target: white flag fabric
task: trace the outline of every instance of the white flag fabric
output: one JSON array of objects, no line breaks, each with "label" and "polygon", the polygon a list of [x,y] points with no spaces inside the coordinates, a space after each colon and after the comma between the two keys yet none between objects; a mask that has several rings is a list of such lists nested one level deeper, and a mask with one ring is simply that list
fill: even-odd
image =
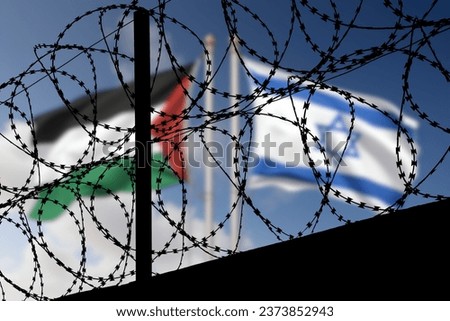
[{"label": "white flag fabric", "polygon": [[[250,187],[276,186],[292,191],[297,191],[319,187],[325,192],[324,186],[331,186],[330,194],[338,197],[343,200],[377,208],[384,208],[392,205],[403,195],[405,188],[417,174],[417,146],[413,139],[418,128],[418,121],[402,114],[400,125],[405,130],[398,136],[400,110],[391,103],[379,98],[365,96],[360,100],[361,95],[349,96],[346,92],[324,87],[311,91],[312,83],[304,83],[297,87],[298,78],[279,70],[269,77],[271,69],[265,65],[246,59],[246,66],[253,77],[262,85],[266,80],[267,85],[255,101],[257,112],[254,123],[254,136],[252,147],[254,163],[249,165],[253,168],[250,178]],[[250,77],[251,90],[261,89]],[[288,93],[286,89],[289,84],[295,84]]]}]

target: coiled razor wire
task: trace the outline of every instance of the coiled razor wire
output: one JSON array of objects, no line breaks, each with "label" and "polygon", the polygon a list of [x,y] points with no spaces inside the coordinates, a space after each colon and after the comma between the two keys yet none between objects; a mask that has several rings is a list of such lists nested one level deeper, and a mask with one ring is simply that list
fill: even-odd
[{"label": "coiled razor wire", "polygon": [[[408,16],[402,1],[384,1],[385,12],[395,18],[389,26],[381,27],[360,25],[357,18],[369,3],[360,0],[349,19],[342,15],[335,1],[329,0],[326,11],[316,7],[314,1],[300,0],[290,2],[289,26],[285,42],[281,42],[255,10],[236,0],[222,0],[222,14],[230,41],[225,54],[213,70],[207,45],[193,29],[168,14],[170,6],[177,2],[160,0],[147,10],[159,34],[157,64],[151,68],[154,74],[162,73],[160,66],[163,54],[167,56],[188,101],[180,115],[168,115],[170,124],[151,143],[168,142],[176,150],[197,134],[205,150],[216,162],[216,170],[221,171],[238,192],[238,197],[212,230],[201,235],[194,234],[186,227],[189,223],[189,185],[180,178],[181,212],[173,213],[167,205],[161,185],[161,176],[165,167],[161,165],[152,202],[153,212],[169,224],[172,232],[162,247],[153,249],[153,263],[172,255],[179,258],[176,268],[182,266],[184,257],[195,248],[214,258],[235,253],[237,248],[220,245],[214,241],[229,222],[232,213],[239,214],[242,234],[244,215],[256,217],[277,240],[292,239],[314,231],[326,208],[340,222],[347,223],[352,221],[332,205],[331,196],[337,197],[356,207],[383,214],[400,208],[411,194],[427,199],[442,200],[449,196],[429,193],[421,187],[446,160],[449,147],[430,171],[417,181],[418,154],[415,141],[402,121],[402,115],[409,105],[421,123],[445,134],[450,131],[446,125],[428,115],[426,107],[417,102],[409,86],[411,67],[417,60],[426,63],[448,82],[450,78],[449,72],[432,47],[433,37],[446,35],[450,26],[449,18],[434,20],[427,18],[439,2],[433,0],[422,17]],[[3,300],[11,298],[45,300],[58,296],[110,285],[120,285],[134,276],[135,249],[133,241],[134,205],[134,166],[124,167],[123,173],[131,182],[130,201],[124,200],[122,195],[104,187],[100,182],[123,158],[133,158],[134,149],[129,146],[135,127],[120,127],[97,119],[99,88],[98,60],[111,61],[131,112],[134,107],[134,89],[123,73],[123,66],[134,61],[120,45],[123,30],[132,22],[132,13],[141,6],[137,0],[129,4],[113,5],[89,11],[71,21],[52,44],[40,44],[35,47],[36,61],[22,73],[0,84],[1,108],[8,111],[9,131],[1,133],[1,139],[30,160],[30,168],[20,169],[29,172],[20,184],[9,185],[0,179],[2,200],[1,204],[0,225],[12,227],[27,241],[31,255],[28,268],[31,272],[25,284],[13,273],[8,273],[0,268],[0,295]],[[396,149],[398,174],[404,183],[404,194],[391,206],[384,208],[349,197],[332,183],[340,163],[333,169],[322,141],[308,128],[308,108],[318,89],[334,92],[347,100],[351,121],[343,154],[352,138],[354,125],[358,116],[353,105],[359,103],[376,110],[397,127],[397,144],[403,136],[407,140],[411,159],[401,159],[399,144]],[[248,192],[247,183],[250,178],[248,139],[252,141],[255,118],[258,114],[281,119],[288,125],[298,128],[305,155],[321,196],[320,204],[314,213],[302,213],[309,217],[304,225],[296,227],[297,233],[288,232],[286,227],[273,223]],[[82,129],[90,138],[76,162],[57,163],[45,157],[36,131],[32,89],[37,83],[48,82]],[[400,117],[395,118],[375,104],[358,95],[331,85],[332,80],[394,54],[404,55],[406,62],[401,76],[403,92]],[[29,217],[30,205],[38,201],[63,207],[79,237],[78,263],[69,262],[52,251],[52,240],[47,238],[42,209],[35,221]],[[188,34],[204,53],[205,75],[197,75],[190,69],[186,69],[174,53],[166,37],[167,25],[175,25]],[[252,92],[231,93],[211,84],[232,50],[237,52],[241,66],[256,87]],[[120,251],[117,261],[104,268],[105,273],[91,273],[87,264],[93,259],[89,254],[88,221],[92,223],[105,240]],[[108,195],[118,206],[125,230],[125,237],[116,236],[97,215],[99,194]],[[284,57],[290,45],[300,36],[318,58],[318,63],[307,71],[286,64]],[[216,159],[204,135],[207,130],[216,132],[234,142],[232,172]],[[92,45],[65,43],[66,35],[76,29],[77,25],[91,17],[97,17],[101,39]],[[303,106],[296,106],[296,120],[265,112],[265,107],[280,99],[291,97],[302,90],[309,94]],[[344,40],[351,38],[352,30],[365,31],[368,37],[375,30],[388,31],[385,39],[372,48],[346,49]],[[258,24],[265,32],[264,36],[272,46],[270,56],[252,47],[250,39],[244,37],[239,28],[249,21]],[[70,282],[55,293],[47,294],[48,284],[53,272],[47,272],[42,262],[51,260]],[[333,31],[331,35],[322,35],[329,38],[326,46],[316,42],[304,16],[317,17]],[[236,98],[238,109],[233,105],[223,106],[212,114],[206,110],[202,99],[208,92],[222,98]],[[64,202],[46,197],[41,193],[57,188],[67,189],[74,195],[77,206],[68,207]],[[75,101],[66,95],[66,89],[80,88],[90,107],[88,113],[73,106]],[[326,172],[321,174],[315,166],[307,141],[315,141],[325,161]],[[270,69],[263,82],[254,75],[243,57],[251,57]],[[84,60],[90,67],[90,83],[66,66],[73,60]],[[291,74],[284,88],[269,88],[270,80],[279,70]],[[114,32],[107,33],[103,22],[111,12],[119,12],[121,17]],[[241,120],[239,136],[234,136],[222,123],[234,116]],[[98,181],[86,181],[82,178],[95,167],[104,164],[103,170]],[[113,140],[104,140],[98,131],[109,131],[124,134]],[[48,183],[40,180],[44,167],[58,177]],[[94,157],[94,151],[106,147],[110,152],[100,157]],[[182,80],[185,76],[191,81],[191,88],[185,88]],[[254,103],[259,98],[266,98],[265,103],[258,105]],[[170,140],[174,135],[180,135],[178,144]],[[168,166],[171,154],[160,162]],[[180,129],[179,122],[188,121],[188,126]],[[412,165],[409,172],[404,171],[403,164]],[[162,111],[153,111],[157,115],[168,117]],[[86,197],[82,191],[85,186],[90,191]],[[181,154],[183,163],[187,155]]]}]

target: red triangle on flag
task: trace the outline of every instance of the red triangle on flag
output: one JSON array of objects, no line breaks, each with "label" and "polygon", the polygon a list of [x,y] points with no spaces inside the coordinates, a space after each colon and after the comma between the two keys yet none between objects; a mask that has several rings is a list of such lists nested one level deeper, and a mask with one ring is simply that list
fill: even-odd
[{"label": "red triangle on flag", "polygon": [[163,156],[167,158],[170,166],[180,179],[187,180],[186,165],[186,161],[183,153],[182,130],[184,126],[184,118],[182,114],[186,104],[186,96],[185,92],[189,87],[191,82],[186,75],[176,86],[173,91],[169,95],[157,117],[152,121],[151,130],[151,134],[153,138],[159,140]]}]

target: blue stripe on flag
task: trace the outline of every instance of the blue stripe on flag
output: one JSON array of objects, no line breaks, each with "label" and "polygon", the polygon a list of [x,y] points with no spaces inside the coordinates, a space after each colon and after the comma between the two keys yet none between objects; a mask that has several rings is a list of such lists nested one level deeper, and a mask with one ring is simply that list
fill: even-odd
[{"label": "blue stripe on flag", "polygon": [[[374,126],[392,130],[397,130],[398,126],[395,124],[388,118],[380,112],[367,106],[355,101],[354,105],[356,117]],[[349,113],[350,111],[349,102],[342,97],[331,95],[324,90],[318,90],[310,97],[310,103],[314,103],[319,104],[323,107],[331,110]],[[287,87],[287,82],[273,77],[270,81],[269,86],[275,89]],[[305,90],[294,94],[293,97],[302,101],[306,101],[310,95],[309,90]],[[402,122],[402,126],[411,134],[415,132],[413,129]],[[397,115],[391,115],[392,119],[398,119]],[[259,78],[258,81],[262,82],[266,78]],[[296,106],[301,108],[303,106]]]},{"label": "blue stripe on flag", "polygon": [[[389,187],[364,178],[343,174],[338,172],[334,178],[332,186],[336,189],[340,187],[354,190],[355,192],[370,196],[378,199],[389,204],[393,203],[403,195],[402,193]],[[254,168],[254,173],[269,176],[290,178],[294,179],[298,179],[308,183],[316,183],[312,170],[307,167],[289,167],[277,162],[272,161],[268,159],[262,158]],[[316,169],[325,177],[326,170],[321,169]]]}]

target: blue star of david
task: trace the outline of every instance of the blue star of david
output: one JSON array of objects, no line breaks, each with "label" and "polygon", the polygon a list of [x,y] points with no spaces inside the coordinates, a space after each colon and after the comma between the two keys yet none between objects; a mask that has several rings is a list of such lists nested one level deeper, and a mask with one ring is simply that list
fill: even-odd
[{"label": "blue star of david", "polygon": [[[331,136],[326,136],[326,133],[341,132],[348,134],[349,130],[341,114],[339,114],[327,125],[318,125],[319,130],[321,134],[320,141],[321,139],[322,144],[325,144],[327,152],[332,150],[341,154],[344,144],[339,150],[335,150],[337,145],[342,142],[336,142],[326,141],[333,137]],[[359,139],[361,138],[361,134],[353,130],[347,148],[345,152],[345,156],[358,158],[359,155],[356,144]]]}]

